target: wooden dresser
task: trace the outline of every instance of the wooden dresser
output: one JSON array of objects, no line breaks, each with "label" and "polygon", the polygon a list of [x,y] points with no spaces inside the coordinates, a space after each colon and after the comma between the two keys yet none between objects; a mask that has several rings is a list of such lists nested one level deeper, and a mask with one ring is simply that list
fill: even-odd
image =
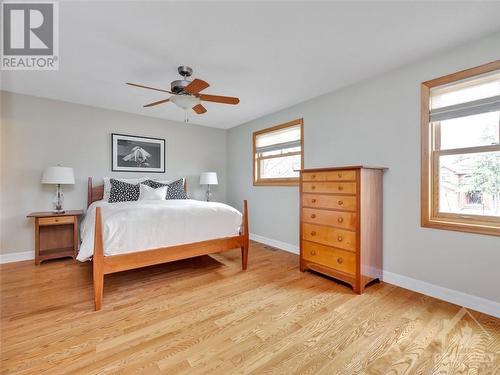
[{"label": "wooden dresser", "polygon": [[300,179],[300,197],[301,201],[300,218],[300,266],[301,272],[310,269],[330,276],[350,284],[355,292],[361,294],[368,283],[381,278],[382,268],[382,180],[384,168],[351,166],[301,170]]}]

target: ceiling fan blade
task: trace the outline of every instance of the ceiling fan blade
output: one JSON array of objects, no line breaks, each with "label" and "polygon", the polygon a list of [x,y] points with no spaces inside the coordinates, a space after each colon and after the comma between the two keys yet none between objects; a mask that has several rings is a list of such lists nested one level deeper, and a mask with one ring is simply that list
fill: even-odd
[{"label": "ceiling fan blade", "polygon": [[142,85],[128,82],[126,82],[127,85],[134,86],[136,87],[148,89],[173,94],[171,91],[155,88]]},{"label": "ceiling fan blade", "polygon": [[230,104],[235,105],[239,103],[240,102],[239,98],[235,97],[211,95],[200,94],[199,96],[200,100],[214,102],[226,104]]},{"label": "ceiling fan blade", "polygon": [[203,105],[199,104],[195,106],[192,109],[198,114],[202,114],[208,111],[206,109]]},{"label": "ceiling fan blade", "polygon": [[188,86],[186,86],[184,90],[192,94],[196,94],[210,86],[208,83],[202,80],[198,79],[194,79]]},{"label": "ceiling fan blade", "polygon": [[171,99],[169,98],[167,99],[166,99],[150,103],[143,106],[144,107],[150,107],[158,105],[164,103],[168,102]]}]

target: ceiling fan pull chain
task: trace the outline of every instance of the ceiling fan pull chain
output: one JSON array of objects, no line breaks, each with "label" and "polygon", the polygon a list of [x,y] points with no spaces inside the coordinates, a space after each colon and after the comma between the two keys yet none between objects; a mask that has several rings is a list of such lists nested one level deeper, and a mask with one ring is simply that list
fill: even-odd
[{"label": "ceiling fan pull chain", "polygon": [[185,115],[184,122],[187,123],[189,122],[188,111],[189,110],[185,110]]}]

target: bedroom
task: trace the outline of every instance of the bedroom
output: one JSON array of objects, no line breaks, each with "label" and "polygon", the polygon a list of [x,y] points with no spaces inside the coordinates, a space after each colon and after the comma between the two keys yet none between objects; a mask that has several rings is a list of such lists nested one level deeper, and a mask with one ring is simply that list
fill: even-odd
[{"label": "bedroom", "polygon": [[[438,181],[425,161],[442,152],[426,135],[433,123],[429,119],[472,108],[437,112],[428,97],[460,90],[461,84],[493,82],[493,91],[483,96],[464,98],[498,121],[500,50],[499,2],[166,2],[156,1],[51,2],[52,36],[37,31],[37,15],[46,15],[47,8],[33,8],[33,22],[23,38],[8,38],[2,21],[0,231],[1,373],[278,373],[457,373],[461,372],[496,373],[500,365],[500,252],[498,213],[492,192],[499,172],[489,174],[493,187],[478,198],[477,188],[468,194],[448,193],[468,211],[457,221],[437,222],[431,214],[446,199],[428,193]],[[186,192],[189,198],[105,203],[104,178],[127,179],[135,194]],[[50,45],[52,55],[39,54],[36,67],[23,54],[8,53],[6,46],[27,40]],[[477,153],[498,153],[498,126],[492,142],[469,144],[470,133],[450,132]],[[11,26],[27,8],[9,8],[6,0],[1,7]],[[288,153],[284,168],[264,168],[275,154]],[[176,94],[171,82],[197,79],[198,85]],[[54,214],[57,183],[62,184],[64,214]],[[442,177],[449,186],[464,175],[449,167]],[[238,104],[212,102],[208,94],[238,98]],[[334,262],[326,268],[310,259],[325,255]],[[90,251],[91,256],[72,259],[75,249]],[[125,84],[129,82],[175,93],[168,93]],[[181,98],[149,107],[142,106],[173,97]],[[367,242],[363,237],[372,224],[375,228]],[[370,170],[376,175],[376,184],[369,181]],[[100,204],[101,226],[95,219]],[[273,136],[287,138],[274,143]]]}]

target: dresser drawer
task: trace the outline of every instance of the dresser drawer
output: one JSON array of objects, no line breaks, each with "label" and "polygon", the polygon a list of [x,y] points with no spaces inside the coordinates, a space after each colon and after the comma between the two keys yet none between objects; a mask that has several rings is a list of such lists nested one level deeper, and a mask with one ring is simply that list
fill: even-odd
[{"label": "dresser drawer", "polygon": [[328,227],[307,223],[303,223],[303,239],[323,244],[353,251],[356,251],[356,234],[354,232]]},{"label": "dresser drawer", "polygon": [[52,217],[38,218],[39,222],[38,222],[40,226],[53,225],[66,224],[70,224],[74,223],[75,216],[61,216],[59,217]]},{"label": "dresser drawer", "polygon": [[306,241],[302,241],[302,255],[304,259],[341,271],[352,275],[356,275],[356,254],[351,252],[335,248],[314,243]]},{"label": "dresser drawer", "polygon": [[302,173],[302,180],[305,181],[356,181],[356,170],[337,170],[339,171],[315,172],[306,172]]},{"label": "dresser drawer", "polygon": [[317,224],[327,225],[335,227],[353,230],[356,230],[357,220],[357,215],[354,213],[338,211],[333,211],[307,208],[303,208],[302,215],[302,221]]},{"label": "dresser drawer", "polygon": [[328,195],[306,194],[302,194],[302,206],[308,207],[334,209],[353,211],[356,211],[357,205],[357,200],[355,196]]},{"label": "dresser drawer", "polygon": [[302,182],[302,191],[306,193],[331,193],[352,194],[356,194],[356,182]]}]

